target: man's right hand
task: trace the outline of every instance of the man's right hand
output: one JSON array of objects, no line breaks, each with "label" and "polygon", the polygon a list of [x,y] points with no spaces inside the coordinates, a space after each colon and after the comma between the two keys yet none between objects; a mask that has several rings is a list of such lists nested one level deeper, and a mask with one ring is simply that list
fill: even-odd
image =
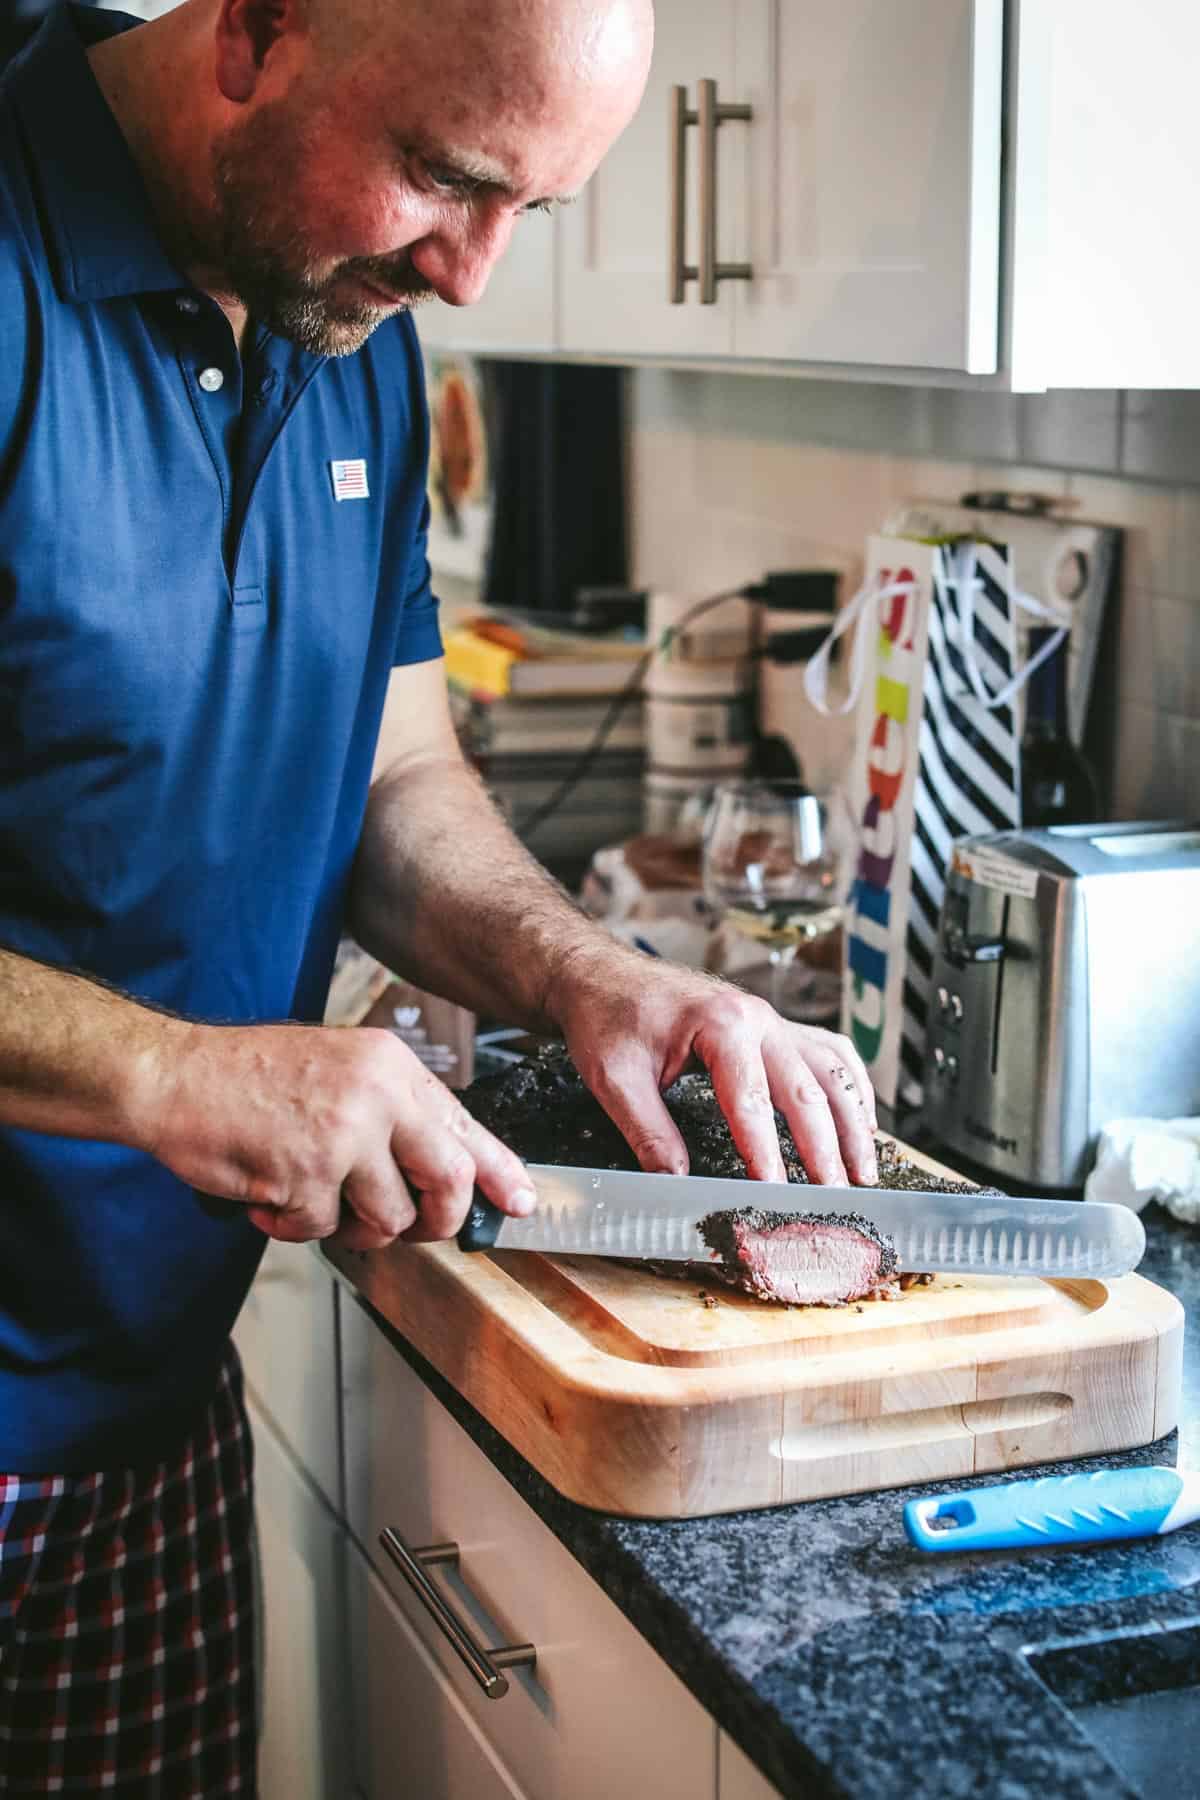
[{"label": "man's right hand", "polygon": [[503,1211],[517,1215],[532,1211],[536,1199],[521,1161],[471,1117],[458,1098],[387,1030],[284,1025],[218,1026],[180,1023],[170,1034],[170,1063],[160,1057],[138,1109],[140,1145],[200,1192],[243,1203],[256,1226],[273,1238],[296,1242],[333,1236],[350,1250],[380,1249],[402,1234],[409,1242],[453,1237],[466,1217],[476,1184]]}]

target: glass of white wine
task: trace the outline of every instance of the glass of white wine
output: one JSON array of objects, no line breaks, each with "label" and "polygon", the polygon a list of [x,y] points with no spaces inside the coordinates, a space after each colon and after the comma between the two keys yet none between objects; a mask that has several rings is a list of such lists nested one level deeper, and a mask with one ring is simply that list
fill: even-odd
[{"label": "glass of white wine", "polygon": [[815,1023],[836,1023],[840,1003],[841,975],[840,935],[845,906],[849,837],[844,809],[836,794],[813,792],[797,781],[747,781],[719,786],[707,816],[701,856],[705,899],[730,929],[763,945],[770,961],[770,1002],[783,1016]]}]

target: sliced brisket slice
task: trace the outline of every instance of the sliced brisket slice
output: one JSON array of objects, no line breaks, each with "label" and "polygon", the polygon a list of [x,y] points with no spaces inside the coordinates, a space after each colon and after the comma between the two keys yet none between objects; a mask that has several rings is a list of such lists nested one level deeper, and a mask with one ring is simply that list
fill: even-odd
[{"label": "sliced brisket slice", "polygon": [[836,1306],[869,1297],[891,1297],[898,1289],[898,1262],[893,1243],[860,1214],[784,1213],[749,1207],[713,1213],[700,1222],[700,1235],[721,1260],[705,1267],[707,1273],[758,1297],[790,1305]]}]

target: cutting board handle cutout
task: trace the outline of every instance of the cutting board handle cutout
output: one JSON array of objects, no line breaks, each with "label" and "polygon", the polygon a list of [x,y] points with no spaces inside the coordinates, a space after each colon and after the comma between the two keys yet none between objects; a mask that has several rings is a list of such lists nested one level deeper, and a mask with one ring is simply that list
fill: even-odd
[{"label": "cutting board handle cutout", "polygon": [[849,1418],[834,1422],[813,1424],[785,1433],[773,1451],[780,1461],[792,1464],[812,1464],[917,1448],[923,1444],[942,1446],[956,1438],[967,1440],[1050,1424],[1070,1414],[1074,1403],[1070,1395],[1046,1391],[888,1414],[871,1419]]}]

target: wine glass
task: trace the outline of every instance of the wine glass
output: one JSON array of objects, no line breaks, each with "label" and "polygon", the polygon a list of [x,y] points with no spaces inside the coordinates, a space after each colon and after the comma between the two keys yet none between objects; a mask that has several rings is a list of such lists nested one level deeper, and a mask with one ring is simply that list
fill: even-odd
[{"label": "wine glass", "polygon": [[[716,790],[706,822],[702,851],[702,878],[706,900],[732,930],[765,946],[770,966],[769,998],[777,1011],[789,1017],[818,1023],[837,1019],[841,986],[840,930],[844,914],[848,837],[844,809],[834,793],[818,793],[795,781],[748,781],[722,785]],[[799,950],[805,951],[799,969],[792,969]]]}]

